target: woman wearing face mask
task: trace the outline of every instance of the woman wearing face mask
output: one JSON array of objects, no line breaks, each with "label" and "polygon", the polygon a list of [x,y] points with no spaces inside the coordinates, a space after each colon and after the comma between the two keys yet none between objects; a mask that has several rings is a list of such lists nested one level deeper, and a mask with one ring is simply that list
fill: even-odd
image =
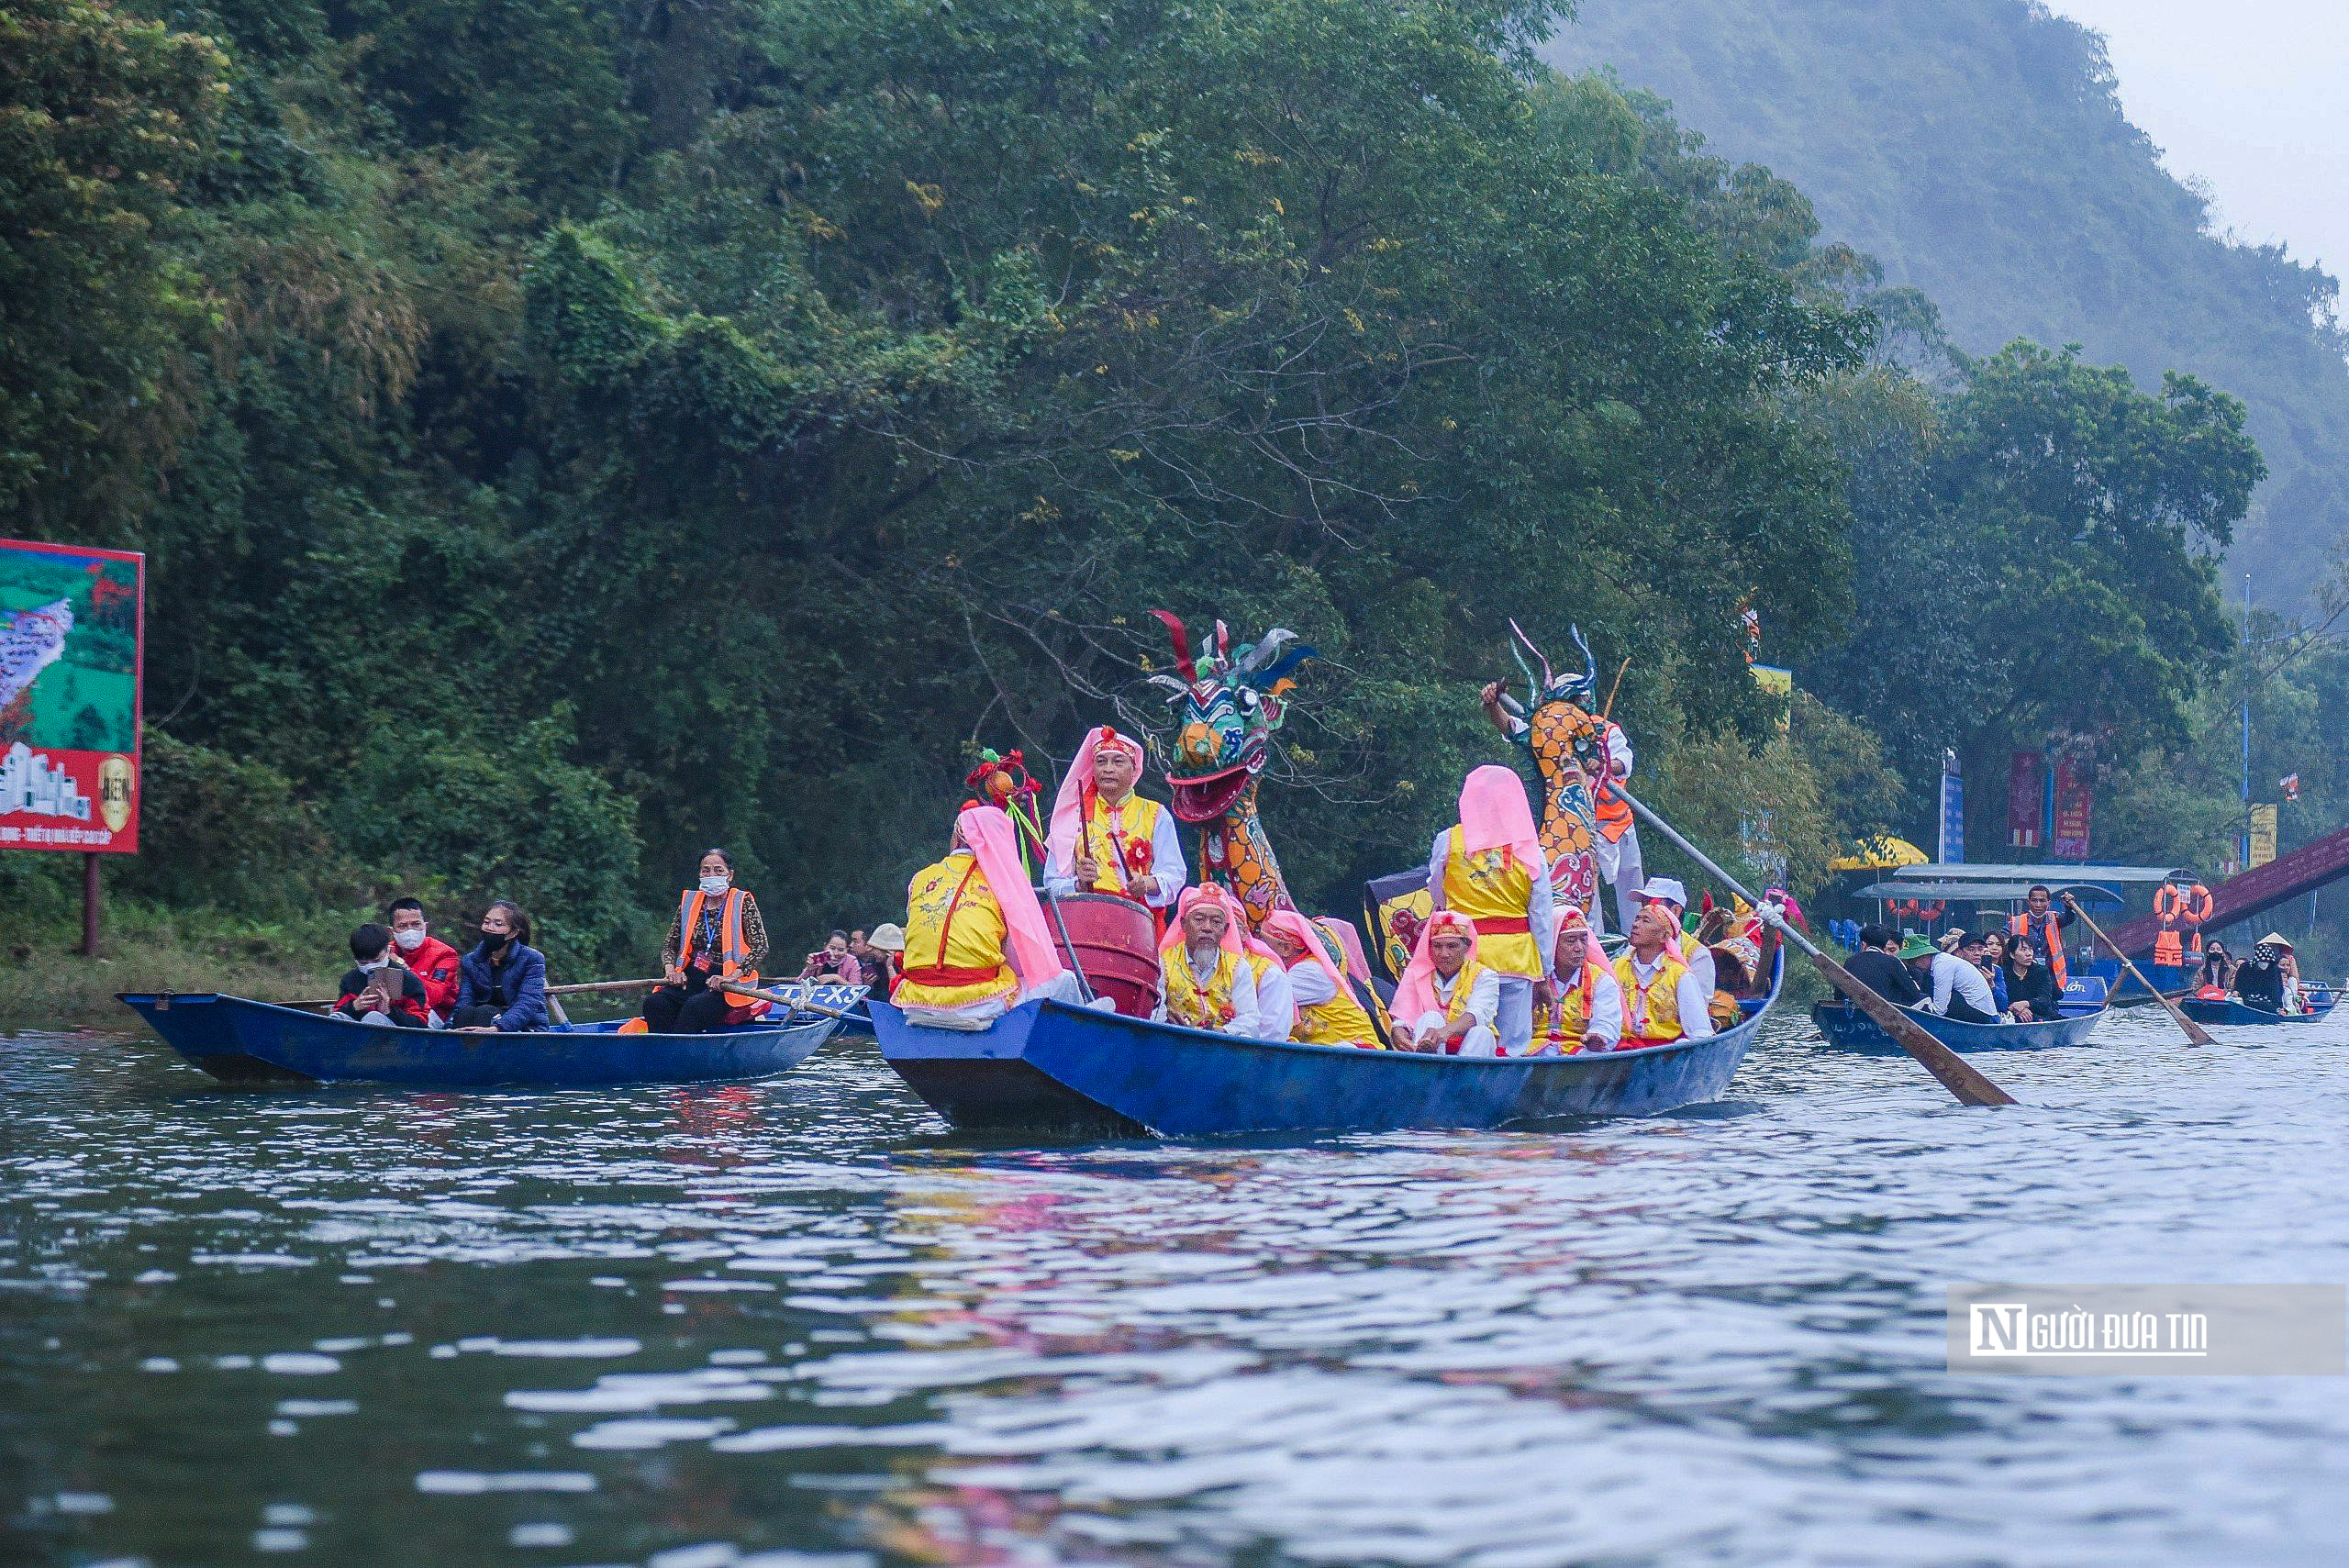
[{"label": "woman wearing face mask", "polygon": [[493,901],[480,919],[481,942],[460,960],[460,987],[451,1024],[462,1032],[516,1032],[545,1029],[548,1025],[544,955],[529,945],[529,925],[527,916],[510,900]]},{"label": "woman wearing face mask", "polygon": [[653,1033],[701,1033],[744,1022],[766,1010],[766,1006],[711,987],[713,979],[755,987],[769,942],[754,897],[734,884],[734,864],[728,851],[712,848],[701,857],[696,887],[685,890],[663,951],[664,984],[649,994],[642,1016]]}]

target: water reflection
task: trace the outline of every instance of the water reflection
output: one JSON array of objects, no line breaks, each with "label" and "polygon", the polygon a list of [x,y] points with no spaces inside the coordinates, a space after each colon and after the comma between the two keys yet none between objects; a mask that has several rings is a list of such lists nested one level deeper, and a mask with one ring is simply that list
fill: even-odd
[{"label": "water reflection", "polygon": [[7,1120],[0,1153],[0,1560],[435,1562],[1552,1562],[2324,1560],[2349,1516],[2335,1455],[2349,1431],[2336,1387],[2291,1380],[1954,1379],[1942,1373],[1943,1287],[1959,1279],[2335,1279],[2349,1273],[2343,1052],[2316,1046],[2191,1052],[2146,1019],[2118,1019],[2100,1048],[1993,1063],[2027,1106],[1994,1115],[1956,1110],[1908,1062],[1828,1054],[1797,1021],[1776,1025],[1727,1107],[1691,1117],[1510,1135],[1400,1135],[1303,1143],[1012,1147],[945,1134],[863,1046],[834,1051],[770,1084],[610,1095],[239,1094],[209,1089],[149,1043],[33,1036],[0,1044]]}]

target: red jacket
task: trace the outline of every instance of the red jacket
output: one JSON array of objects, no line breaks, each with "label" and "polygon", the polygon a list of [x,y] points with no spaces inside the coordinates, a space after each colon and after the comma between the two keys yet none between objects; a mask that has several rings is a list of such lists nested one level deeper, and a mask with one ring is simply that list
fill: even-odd
[{"label": "red jacket", "polygon": [[460,982],[460,961],[456,949],[429,935],[414,952],[399,952],[400,958],[423,984],[429,1010],[446,1019],[451,1016],[456,1003]]}]

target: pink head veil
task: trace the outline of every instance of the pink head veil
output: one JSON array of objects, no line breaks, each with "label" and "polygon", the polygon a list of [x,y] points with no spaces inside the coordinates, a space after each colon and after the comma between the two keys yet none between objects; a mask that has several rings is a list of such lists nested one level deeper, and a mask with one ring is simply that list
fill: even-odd
[{"label": "pink head veil", "polygon": [[1108,744],[1130,755],[1139,772],[1146,761],[1142,745],[1105,724],[1089,731],[1063,774],[1055,796],[1047,840],[1048,856],[1055,865],[1064,870],[1074,865],[1080,836],[1085,796],[1097,787],[1093,758],[1097,750]]},{"label": "pink head veil", "polygon": [[1012,958],[1024,989],[1051,981],[1065,969],[1019,856],[1011,820],[999,806],[979,806],[963,808],[957,820],[963,842],[971,849],[1002,912]]},{"label": "pink head veil", "polygon": [[1490,763],[1473,770],[1464,780],[1459,797],[1464,850],[1471,855],[1506,848],[1520,864],[1532,865],[1539,855],[1537,831],[1522,781],[1512,768]]}]

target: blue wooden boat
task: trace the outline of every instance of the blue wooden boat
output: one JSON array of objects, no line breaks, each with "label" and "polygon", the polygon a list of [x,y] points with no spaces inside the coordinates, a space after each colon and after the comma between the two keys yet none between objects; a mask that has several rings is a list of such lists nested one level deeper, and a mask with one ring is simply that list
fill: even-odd
[{"label": "blue wooden boat", "polygon": [[958,1128],[1023,1129],[1121,1136],[1191,1137],[1256,1132],[1497,1128],[1561,1118],[1650,1115],[1719,1099],[1753,1041],[1762,1014],[1776,996],[1782,962],[1768,997],[1749,1004],[1745,1020],[1713,1038],[1632,1051],[1542,1058],[1480,1059],[1256,1040],[1045,1001],[1016,1006],[984,1031],[956,1031],[917,1027],[885,1001],[870,1002],[879,1049],[912,1090]]},{"label": "blue wooden boat", "polygon": [[2321,1022],[2330,1017],[2338,998],[2327,993],[2311,996],[2318,1008],[2315,1012],[2288,1015],[2275,1013],[2246,1005],[2232,996],[2222,998],[2183,997],[2177,1005],[2186,1017],[2202,1025],[2239,1025],[2270,1027],[2305,1025]]},{"label": "blue wooden boat", "polygon": [[228,995],[125,993],[118,996],[188,1062],[216,1078],[231,1083],[369,1083],[418,1087],[579,1086],[741,1080],[773,1075],[794,1067],[836,1032],[839,1021],[829,1018],[696,1035],[622,1034],[617,1022],[570,1025],[528,1033],[473,1034],[373,1026]]},{"label": "blue wooden boat", "polygon": [[[1973,1024],[1908,1009],[1908,1016],[1943,1044],[1960,1053],[1997,1050],[2039,1049],[2084,1044],[2108,1010],[2101,1007],[2049,1019]],[[1840,1000],[1814,1004],[1811,1018],[1831,1046],[1875,1054],[1904,1054],[1903,1048],[1854,1004]]]}]

